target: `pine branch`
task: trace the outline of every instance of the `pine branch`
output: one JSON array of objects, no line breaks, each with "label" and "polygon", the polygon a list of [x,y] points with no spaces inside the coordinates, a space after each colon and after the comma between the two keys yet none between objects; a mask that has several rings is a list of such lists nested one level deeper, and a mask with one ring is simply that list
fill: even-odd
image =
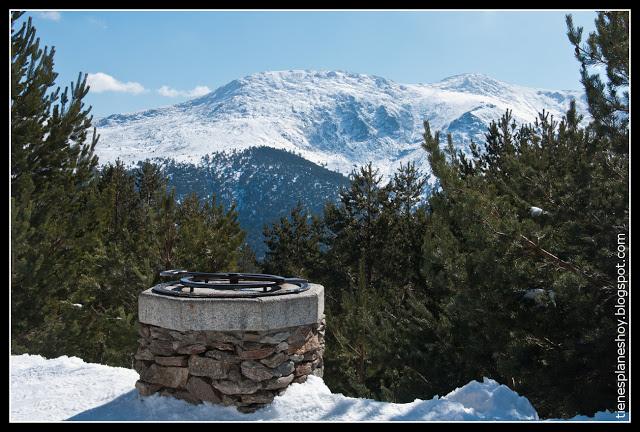
[{"label": "pine branch", "polygon": [[[563,260],[552,253],[546,250],[525,236],[521,234],[519,236],[519,240],[522,245],[559,267],[569,271],[579,276],[584,277],[593,283],[600,286],[602,290],[611,290],[613,288],[610,282],[604,278],[592,275],[587,272],[568,262]],[[480,218],[485,226],[491,230],[495,234],[502,237],[511,238],[509,234],[497,230],[484,218]]]},{"label": "pine branch", "polygon": [[575,266],[570,263],[563,260],[546,250],[542,248],[537,244],[525,236],[520,234],[521,243],[538,254],[550,260],[555,263],[560,267],[570,271],[575,274],[583,276],[586,274],[584,272]]}]

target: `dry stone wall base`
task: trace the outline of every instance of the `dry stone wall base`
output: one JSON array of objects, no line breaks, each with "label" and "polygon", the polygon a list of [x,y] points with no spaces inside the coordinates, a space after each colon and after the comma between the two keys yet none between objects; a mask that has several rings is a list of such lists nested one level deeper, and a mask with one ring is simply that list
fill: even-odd
[{"label": "dry stone wall base", "polygon": [[304,382],[309,375],[323,376],[324,331],[325,319],[319,323],[262,332],[254,331],[190,331],[182,332],[139,323],[139,345],[134,366],[141,378],[135,385],[142,397],[156,393],[179,398],[194,404],[205,402],[235,406],[242,412],[252,412],[269,403],[290,384]]}]

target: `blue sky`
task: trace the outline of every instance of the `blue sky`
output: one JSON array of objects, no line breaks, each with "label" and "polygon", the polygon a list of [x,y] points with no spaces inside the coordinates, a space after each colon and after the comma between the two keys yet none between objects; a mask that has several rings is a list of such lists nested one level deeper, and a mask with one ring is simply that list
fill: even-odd
[{"label": "blue sky", "polygon": [[[62,11],[53,12],[29,11],[43,44],[56,46],[55,64],[59,85],[64,86],[77,78],[78,72],[89,72],[93,88],[85,100],[93,106],[95,117],[174,104],[205,93],[237,78],[261,71],[297,69],[341,70],[377,75],[402,83],[430,83],[455,74],[471,72],[483,73],[503,81],[529,86],[553,89],[580,89],[578,64],[566,36],[565,11],[408,11],[332,11],[235,11]],[[585,33],[594,30],[595,11],[570,11],[577,25],[585,26]]]}]

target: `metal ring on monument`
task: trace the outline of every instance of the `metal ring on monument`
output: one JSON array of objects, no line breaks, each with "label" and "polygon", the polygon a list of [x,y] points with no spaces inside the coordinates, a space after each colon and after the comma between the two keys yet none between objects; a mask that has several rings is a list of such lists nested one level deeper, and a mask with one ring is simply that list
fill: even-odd
[{"label": "metal ring on monument", "polygon": [[309,289],[308,281],[300,278],[287,278],[280,276],[265,274],[239,273],[217,273],[191,272],[184,270],[165,270],[159,274],[163,277],[181,277],[178,280],[158,285],[152,291],[158,294],[182,297],[209,298],[221,297],[226,298],[247,298],[278,295],[292,294],[305,291]]}]

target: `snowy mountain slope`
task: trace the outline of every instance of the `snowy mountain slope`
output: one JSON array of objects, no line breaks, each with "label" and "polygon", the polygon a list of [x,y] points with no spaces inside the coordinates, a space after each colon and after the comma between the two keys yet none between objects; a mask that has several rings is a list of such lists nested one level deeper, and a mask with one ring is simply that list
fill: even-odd
[{"label": "snowy mountain slope", "polygon": [[433,84],[399,84],[381,77],[337,71],[306,71],[296,70],[257,73],[231,82],[204,96],[176,105],[129,114],[115,114],[96,122],[101,138],[96,151],[102,163],[119,159],[134,163],[144,158],[169,157],[179,161],[198,162],[203,155],[220,151],[241,150],[254,146],[265,146],[292,151],[313,162],[347,175],[356,166],[372,161],[385,175],[389,175],[399,163],[414,160],[426,163],[424,152],[421,148],[424,118],[429,120],[433,130],[449,131],[465,148],[471,138],[481,142],[489,122],[497,119],[509,108],[518,122],[531,122],[543,108],[560,118],[572,99],[576,99],[579,111],[586,112],[583,95],[579,92],[535,89],[501,82],[481,74],[466,74],[450,77]]},{"label": "snowy mountain slope", "polygon": [[[305,384],[292,384],[282,396],[278,396],[271,405],[250,414],[242,414],[232,407],[217,406],[206,403],[195,406],[184,401],[157,395],[141,398],[133,387],[139,375],[132,370],[87,363],[76,357],[65,356],[54,359],[46,359],[40,356],[24,354],[10,357],[10,421],[17,421],[247,421],[442,421],[479,420],[534,421],[540,419],[527,399],[493,380],[485,378],[482,383],[474,380],[444,396],[402,404],[389,403],[346,397],[341,394],[332,394],[320,377],[311,376]],[[615,414],[601,411],[593,417],[579,416],[574,420],[616,421]]]}]

